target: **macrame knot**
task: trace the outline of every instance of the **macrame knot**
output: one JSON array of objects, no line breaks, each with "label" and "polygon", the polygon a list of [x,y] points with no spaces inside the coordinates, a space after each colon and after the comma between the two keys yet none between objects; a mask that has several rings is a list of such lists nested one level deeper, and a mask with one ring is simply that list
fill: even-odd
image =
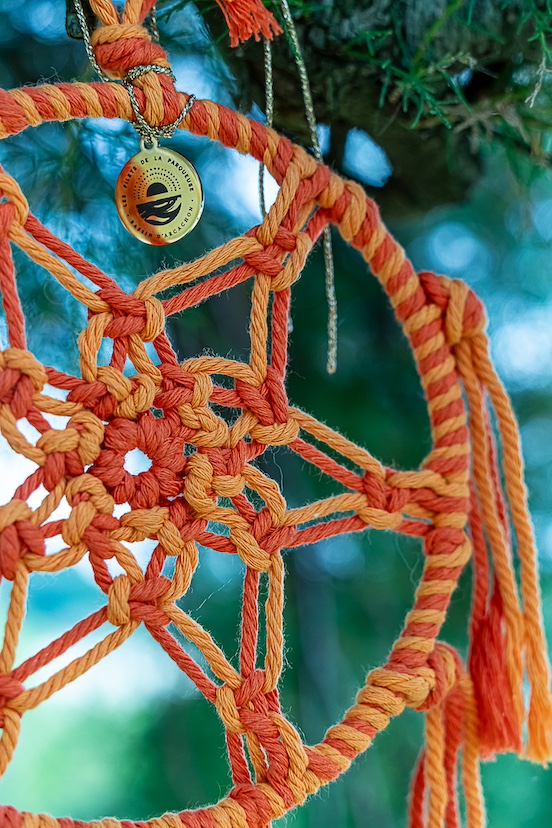
[{"label": "macrame knot", "polygon": [[52,491],[66,474],[71,476],[83,474],[84,469],[83,464],[78,455],[77,451],[80,441],[80,433],[70,427],[62,431],[51,429],[43,433],[38,440],[36,446],[44,453],[43,466],[44,473],[43,484],[48,491]]},{"label": "macrame knot", "polygon": [[[283,548],[290,546],[296,535],[296,528],[292,526],[275,526],[269,510],[265,506],[256,516],[251,527],[251,534],[262,548],[266,552],[271,556],[275,555]],[[279,517],[281,521],[285,516],[285,507]]]},{"label": "macrame knot", "polygon": [[23,692],[25,688],[22,683],[8,674],[0,674],[0,707],[4,705],[6,702],[15,698]]},{"label": "macrame knot", "polygon": [[178,365],[169,365],[162,362],[159,366],[162,378],[162,384],[161,389],[157,389],[154,402],[154,406],[159,409],[168,410],[175,409],[184,404],[191,403],[194,395],[195,380],[193,375],[185,371]]},{"label": "macrame knot", "polygon": [[373,528],[387,530],[397,530],[402,522],[402,515],[398,512],[390,512],[367,505],[359,505],[356,509],[357,514],[362,521]]},{"label": "macrame knot", "polygon": [[[274,244],[278,245],[284,252],[291,252],[296,249],[298,235],[291,230],[279,225],[273,240]],[[260,242],[259,233],[256,234]]]},{"label": "macrame knot", "polygon": [[131,390],[126,397],[120,400],[115,407],[114,412],[116,416],[128,419],[135,419],[139,413],[147,412],[153,404],[158,389],[152,377],[146,374],[140,374],[130,378],[131,384]]},{"label": "macrame knot", "polygon": [[271,287],[275,292],[279,292],[288,288],[297,281],[305,264],[307,257],[313,246],[313,241],[307,232],[299,232],[296,237],[296,244],[295,249],[288,258],[281,273],[276,275],[272,280]]},{"label": "macrame knot", "polygon": [[284,253],[292,252],[296,248],[297,242],[297,233],[281,225],[281,216],[275,215],[275,206],[269,210],[261,224],[249,231],[247,235],[253,235],[262,246],[264,248],[271,248],[271,252],[277,258],[280,251]]},{"label": "macrame knot", "polygon": [[484,308],[480,300],[471,289],[463,281],[443,276],[436,276],[433,272],[424,271],[419,274],[420,281],[424,290],[430,301],[440,307],[444,315],[444,333],[448,344],[453,347],[459,344],[462,340],[476,336],[483,331],[486,323]]},{"label": "macrame knot", "polygon": [[163,306],[160,300],[152,296],[144,299],[146,322],[143,330],[140,335],[144,341],[154,341],[163,331],[165,324],[165,315]]},{"label": "macrame knot", "polygon": [[376,476],[373,472],[366,471],[363,480],[363,486],[370,507],[392,513],[400,512],[411,499],[411,491],[407,488],[397,488],[389,484],[384,480]]},{"label": "macrame knot", "polygon": [[230,530],[230,540],[236,548],[237,553],[247,566],[258,572],[267,572],[271,567],[273,557],[264,549],[257,542],[248,530],[239,526]]},{"label": "macrame knot", "polygon": [[87,473],[71,479],[66,483],[65,496],[72,509],[70,514],[63,525],[61,534],[63,539],[69,546],[77,544],[81,541],[84,534],[98,513],[102,515],[112,515],[115,503],[112,497],[106,490],[101,481]]},{"label": "macrame knot", "polygon": [[299,435],[300,430],[300,426],[295,418],[291,417],[284,423],[276,423],[267,426],[259,425],[250,427],[250,434],[252,438],[261,444],[276,446],[281,445],[288,445],[296,440]]},{"label": "macrame knot", "polygon": [[266,674],[264,670],[257,669],[252,671],[238,688],[234,690],[234,697],[239,708],[248,708],[267,715],[269,711],[269,696],[273,692],[265,693],[266,678]]},{"label": "macrame knot", "polygon": [[245,480],[243,476],[239,475],[218,475],[213,478],[212,485],[212,490],[217,496],[227,498],[233,498],[242,493],[245,486]]},{"label": "macrame knot", "polygon": [[445,315],[445,335],[449,345],[454,346],[458,344],[464,339],[473,337],[482,332],[485,325],[485,316],[482,304],[472,290],[461,280],[439,277],[448,289],[449,297]]},{"label": "macrame knot", "polygon": [[216,507],[216,496],[212,489],[214,473],[212,465],[207,455],[203,453],[194,453],[188,458],[186,466],[186,475],[184,479],[184,498],[189,506],[194,517],[206,518],[208,520],[213,518],[213,514]]},{"label": "macrame knot", "polygon": [[457,686],[463,671],[462,664],[459,656],[453,648],[438,641],[433,651],[428,655],[427,667],[422,669],[428,672],[430,679],[434,684],[423,704],[416,708],[421,711],[427,711],[443,702],[450,692]]},{"label": "macrame knot", "polygon": [[276,277],[280,275],[285,267],[267,250],[260,250],[260,251],[249,253],[244,256],[244,261],[258,273],[271,277]]},{"label": "macrame knot", "polygon": [[149,577],[145,580],[137,582],[128,575],[118,575],[110,585],[107,591],[107,620],[115,627],[120,627],[132,621],[142,621],[150,627],[165,627],[170,623],[170,619],[162,609],[163,600],[172,585],[169,579],[163,576]]},{"label": "macrame knot", "polygon": [[78,442],[76,448],[79,458],[83,466],[89,465],[95,461],[99,454],[104,435],[104,426],[100,419],[90,411],[81,411],[71,417],[68,423],[68,428],[76,431],[78,435]]},{"label": "macrame knot", "polygon": [[[113,496],[116,503],[128,503],[134,508],[145,509],[157,506],[160,498],[176,497],[182,490],[181,474],[186,464],[184,453],[186,429],[177,423],[164,418],[156,418],[150,410],[138,415],[136,421],[119,418],[114,419],[107,425],[101,450],[89,472],[99,479]],[[134,475],[125,467],[126,456],[136,448],[151,460],[151,467]]]},{"label": "macrame knot", "polygon": [[8,404],[16,420],[24,417],[32,406],[34,394],[40,393],[47,381],[46,371],[31,353],[25,350],[10,348],[0,353],[0,404]]},{"label": "macrame knot", "polygon": [[[247,816],[250,825],[261,826],[270,826],[273,820],[283,816],[286,810],[285,801],[282,796],[269,798],[261,789],[261,784],[240,783],[235,785],[229,794],[229,802],[234,801]],[[228,808],[229,815],[233,814],[234,808]],[[274,786],[277,790],[281,790],[282,786],[278,787],[278,781]],[[229,821],[227,825],[233,825]],[[239,824],[234,821],[235,826]]]},{"label": "macrame knot", "polygon": [[9,503],[0,507],[0,579],[3,577],[12,582],[15,578],[18,561],[28,552],[43,556],[45,552],[44,541],[39,528],[34,525],[30,519],[33,513],[29,506],[23,501],[14,499]]},{"label": "macrame knot", "polygon": [[157,536],[161,547],[166,555],[173,556],[182,555],[185,545],[179,530],[173,521],[167,519],[162,523],[157,531]]},{"label": "macrame knot", "polygon": [[139,374],[128,378],[120,371],[110,366],[100,366],[97,370],[97,381],[90,383],[83,383],[82,387],[71,392],[68,398],[70,401],[83,402],[87,408],[91,408],[96,415],[102,420],[111,420],[113,415],[127,419],[136,419],[138,414],[148,411],[153,404],[158,388],[152,376],[145,374]]},{"label": "macrame knot", "polygon": [[0,235],[8,235],[11,227],[14,222],[22,227],[26,223],[29,211],[28,203],[17,182],[0,168],[0,199],[6,199],[5,203],[0,203]]},{"label": "macrame knot", "polygon": [[268,366],[264,383],[259,386],[240,380],[236,380],[235,387],[244,404],[255,416],[261,425],[268,426],[276,423],[285,424],[288,419],[289,407],[283,381],[272,366]]},{"label": "macrame knot", "polygon": [[82,403],[85,408],[91,410],[102,420],[107,420],[111,418],[117,401],[109,392],[104,382],[96,378],[93,382],[88,382],[81,380],[77,382],[76,387],[72,388],[67,397],[67,401]]},{"label": "macrame knot", "polygon": [[247,458],[246,454],[243,450],[243,444],[238,444],[237,448],[231,449],[219,447],[207,448],[201,453],[207,458],[212,467],[214,477],[213,482],[221,478],[228,477],[234,479],[240,476],[243,487],[246,483],[245,479],[242,476],[247,463]]},{"label": "macrame knot", "polygon": [[[98,65],[111,77],[115,79],[124,80],[132,69],[143,67],[159,66],[166,69],[170,68],[163,47],[151,42],[148,32],[140,25],[132,23],[114,23],[97,28],[92,35],[91,42]],[[155,128],[175,122],[181,112],[179,97],[171,77],[167,74],[158,74],[150,70],[143,73],[131,81],[140,110],[146,122]]]},{"label": "macrame knot", "polygon": [[97,290],[97,296],[104,300],[110,307],[113,317],[105,328],[104,334],[114,339],[120,337],[127,337],[133,334],[138,334],[143,341],[153,341],[162,333],[165,323],[165,315],[162,303],[156,297],[151,296],[143,300],[127,294],[117,288],[109,287]]},{"label": "macrame knot", "polygon": [[97,381],[103,383],[106,394],[111,396],[115,403],[125,400],[132,392],[132,385],[131,380],[120,371],[112,366],[99,366],[97,370]]},{"label": "macrame knot", "polygon": [[8,701],[10,701],[18,697],[25,689],[22,683],[8,674],[0,674],[0,728],[4,727],[4,718],[3,709]]},{"label": "macrame knot", "polygon": [[426,536],[424,540],[424,551],[427,556],[446,556],[448,560],[461,548],[463,548],[469,542],[465,533],[462,529],[446,526],[433,528]]},{"label": "macrame knot", "polygon": [[121,626],[130,622],[131,616],[129,601],[132,584],[127,575],[120,575],[115,578],[108,591],[107,621],[114,626]]},{"label": "macrame knot", "polygon": [[260,717],[267,718],[270,710],[269,697],[274,693],[265,694],[264,689],[266,675],[263,670],[255,670],[235,689],[226,684],[218,687],[216,691],[215,704],[220,717],[229,732],[243,734],[254,729]]},{"label": "macrame knot", "polygon": [[216,689],[215,704],[218,713],[226,729],[231,733],[240,733],[242,734],[246,732],[240,718],[240,712],[232,688],[227,685],[222,685]]},{"label": "macrame knot", "polygon": [[85,467],[95,461],[99,454],[104,434],[104,426],[100,419],[90,411],[81,411],[71,417],[66,428],[62,430],[51,429],[43,433],[38,440],[36,445],[44,454],[43,466],[44,472],[43,484],[50,492],[65,475],[76,476],[83,475]]},{"label": "macrame knot", "polygon": [[130,619],[143,622],[150,627],[160,627],[167,626],[171,620],[163,609],[163,604],[167,602],[167,594],[171,588],[171,581],[163,576],[148,576],[145,580],[131,585],[128,601]]},{"label": "macrame knot", "polygon": [[98,65],[112,78],[122,80],[131,69],[137,66],[154,64],[168,67],[165,50],[159,45],[152,43],[147,30],[139,24],[125,23],[117,23],[96,28],[92,34],[91,42]]},{"label": "macrame knot", "polygon": [[87,498],[83,498],[80,502],[75,503],[70,514],[63,525],[61,533],[63,541],[70,547],[75,547],[83,542],[84,536],[97,514],[97,510],[93,501]]},{"label": "macrame knot", "polygon": [[265,507],[256,514],[251,526],[251,533],[255,540],[265,548],[265,540],[269,538],[272,530],[274,529],[272,518],[268,509]]}]

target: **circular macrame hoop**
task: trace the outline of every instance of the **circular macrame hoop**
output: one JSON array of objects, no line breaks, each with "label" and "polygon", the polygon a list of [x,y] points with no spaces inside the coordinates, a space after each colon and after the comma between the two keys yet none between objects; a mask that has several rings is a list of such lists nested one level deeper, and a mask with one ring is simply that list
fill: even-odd
[{"label": "circular macrame hoop", "polygon": [[[462,282],[415,271],[380,220],[378,209],[357,184],[345,181],[275,131],[211,101],[196,101],[179,127],[250,155],[265,164],[281,188],[263,223],[195,261],[144,279],[131,295],[39,224],[13,179],[0,173],[0,275],[11,346],[0,353],[0,429],[14,450],[32,460],[38,468],[0,511],[0,575],[13,582],[0,666],[0,770],[4,771],[16,747],[21,717],[118,647],[142,624],[216,708],[225,729],[234,787],[218,805],[150,820],[151,826],[265,826],[339,775],[406,706],[427,712],[427,741],[414,780],[411,823],[438,825],[457,808],[454,779],[460,747],[469,826],[483,825],[478,759],[509,748],[521,752],[521,731],[525,716],[522,685],[525,668],[532,688],[527,755],[542,762],[551,755],[549,677],[540,611],[536,559],[526,504],[516,426],[508,399],[489,360],[482,305]],[[290,288],[300,275],[311,248],[329,222],[360,252],[385,289],[412,348],[427,398],[433,449],[418,471],[404,472],[384,467],[367,452],[288,403],[285,386]],[[410,613],[385,665],[370,672],[353,705],[317,746],[306,747],[279,707],[277,687],[282,665],[283,549],[370,527],[422,537],[425,563]],[[89,323],[79,339],[81,378],[41,365],[26,349],[23,320],[15,286],[9,241],[51,272],[89,311]],[[30,573],[51,573],[76,564],[87,555],[107,604],[30,659],[16,666],[16,647]],[[178,361],[165,332],[165,318],[248,279],[253,279],[249,364],[208,356]],[[245,565],[239,669],[233,666],[205,630],[179,607],[198,562],[198,544],[240,556]],[[89,117],[134,118],[127,92],[119,84],[73,83],[0,91],[0,138],[46,122]],[[253,462],[269,446],[286,446],[336,480],[344,493],[290,510],[277,487]],[[437,641],[450,599],[474,546],[475,582],[469,667],[451,647]],[[101,643],[41,684],[24,687],[33,673],[105,623],[115,627]],[[502,445],[504,482],[521,562],[522,609],[512,564],[507,516],[486,403],[495,409]],[[189,100],[156,77],[135,93],[142,111],[171,98],[161,114],[169,123]],[[0,826],[81,824],[2,808]],[[259,579],[268,579],[263,666],[257,664]],[[147,538],[158,541],[144,574],[124,543]],[[151,470],[134,477],[124,469],[124,455],[137,446],[152,459]],[[209,666],[209,676],[182,648],[168,626],[198,646]],[[35,445],[26,440],[16,426],[25,418],[41,433]],[[110,365],[98,365],[98,351],[105,338],[113,340]],[[25,501],[42,484],[48,494],[34,511]],[[67,520],[49,520],[64,497],[72,509]],[[61,535],[63,550],[45,555],[45,539]],[[69,417],[66,428],[51,428],[45,413]],[[231,423],[216,414],[211,403],[238,411]],[[113,579],[105,561],[115,557],[126,573]],[[68,391],[66,401],[48,396],[46,384]],[[115,519],[115,503],[129,503],[130,511]],[[246,495],[255,491],[265,505],[256,510]],[[176,285],[182,289],[167,300],[157,296]],[[130,379],[122,371],[129,360],[137,371]],[[225,525],[227,532],[216,535],[211,523]],[[492,662],[493,682],[484,674]]]}]

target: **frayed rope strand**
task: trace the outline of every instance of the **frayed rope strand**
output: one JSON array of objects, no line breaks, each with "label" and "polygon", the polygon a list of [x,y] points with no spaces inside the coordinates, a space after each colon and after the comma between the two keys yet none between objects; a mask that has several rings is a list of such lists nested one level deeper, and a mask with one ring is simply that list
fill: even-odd
[{"label": "frayed rope strand", "polygon": [[270,40],[283,32],[271,12],[258,0],[216,0],[225,18],[229,30],[231,46],[236,47],[253,36],[257,42],[262,37]]}]

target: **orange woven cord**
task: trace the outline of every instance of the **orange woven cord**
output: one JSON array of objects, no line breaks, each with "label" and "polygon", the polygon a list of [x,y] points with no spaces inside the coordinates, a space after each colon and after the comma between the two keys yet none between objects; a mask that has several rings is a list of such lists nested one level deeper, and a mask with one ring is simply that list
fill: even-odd
[{"label": "orange woven cord", "polygon": [[[521,686],[524,651],[531,685],[528,756],[544,761],[550,733],[548,667],[540,616],[536,560],[530,534],[515,423],[487,356],[482,306],[468,288],[430,274],[416,274],[360,186],[344,180],[272,130],[210,101],[196,101],[180,126],[262,160],[281,188],[262,224],[191,263],[149,276],[130,295],[33,218],[14,179],[0,172],[0,279],[10,344],[0,355],[0,429],[14,450],[30,459],[37,468],[0,510],[0,575],[13,584],[0,659],[0,767],[3,772],[15,750],[22,717],[124,643],[141,624],[212,704],[224,725],[234,787],[216,806],[150,819],[151,828],[263,828],[339,775],[407,705],[427,713],[427,742],[412,794],[411,826],[455,826],[459,822],[455,792],[459,750],[469,828],[485,825],[477,761],[482,753],[515,748],[525,715]],[[433,447],[424,465],[414,472],[386,468],[361,448],[289,404],[285,387],[290,291],[317,239],[330,221],[363,256],[384,287],[412,347],[427,399]],[[278,685],[282,669],[284,568],[281,551],[368,526],[423,538],[424,566],[412,609],[385,665],[370,672],[352,707],[317,746],[306,746],[279,706]],[[8,243],[19,246],[89,310],[88,324],[79,338],[81,378],[42,365],[26,350],[23,320]],[[104,606],[24,662],[17,663],[17,642],[24,619],[28,577],[61,571],[87,558],[104,598]],[[165,332],[165,318],[253,278],[249,362],[201,356],[179,362]],[[239,658],[234,665],[204,628],[177,605],[190,586],[198,561],[198,545],[241,557],[245,565]],[[4,137],[45,121],[90,117],[134,118],[126,91],[116,84],[62,84],[0,92],[0,135]],[[338,482],[343,493],[289,510],[278,486],[254,464],[269,446],[285,446]],[[437,641],[453,590],[472,550],[466,530],[470,514],[477,569],[472,632],[493,652],[471,651],[469,676],[456,652]],[[107,0],[92,3],[102,25],[95,33],[96,53],[114,75],[146,39],[138,30],[149,4],[129,1],[121,19]],[[187,101],[162,75],[150,78],[135,90],[141,111],[153,113],[159,124],[171,123]],[[475,665],[498,665],[509,731],[499,744],[478,712],[485,708],[485,676],[474,674]],[[505,486],[522,568],[522,611],[510,551],[508,523],[485,406],[485,391],[496,410],[503,448]],[[31,682],[36,671],[106,624],[111,626],[104,639],[40,684]],[[0,828],[77,828],[82,823],[0,808]],[[125,544],[148,538],[158,542],[144,573]],[[135,476],[124,468],[125,455],[137,447],[151,458],[151,468]],[[205,670],[181,647],[181,637],[192,642],[205,659]],[[17,427],[26,418],[41,434],[34,444]],[[113,342],[109,365],[99,365],[98,355],[105,338]],[[51,517],[64,497],[72,510],[66,520]],[[489,603],[488,543],[497,590]],[[42,485],[47,493],[34,510],[25,501]],[[45,540],[62,538],[62,551],[46,554]],[[69,418],[64,428],[52,428],[45,414]],[[114,558],[125,573],[112,578],[106,562]],[[67,391],[65,401],[49,396],[46,385]],[[219,406],[239,412],[229,421],[215,413]],[[265,607],[259,607],[260,581],[268,583]],[[108,818],[91,824],[114,828],[122,823]],[[117,518],[112,511],[123,502],[131,509]],[[255,508],[247,492],[254,491],[264,506]],[[161,296],[168,287],[180,289],[167,300]],[[473,457],[464,396],[469,404]],[[476,506],[471,510],[470,472]]]}]

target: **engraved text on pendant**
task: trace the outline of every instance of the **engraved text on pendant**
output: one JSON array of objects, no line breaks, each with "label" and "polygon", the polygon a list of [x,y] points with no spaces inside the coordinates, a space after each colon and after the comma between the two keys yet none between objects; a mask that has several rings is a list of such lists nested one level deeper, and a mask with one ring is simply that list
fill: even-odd
[{"label": "engraved text on pendant", "polygon": [[154,145],[149,149],[142,143],[141,150],[126,163],[119,176],[116,188],[116,204],[121,221],[130,233],[143,242],[153,245],[165,245],[178,241],[195,227],[203,211],[203,193],[200,179],[193,165],[179,153]]}]

